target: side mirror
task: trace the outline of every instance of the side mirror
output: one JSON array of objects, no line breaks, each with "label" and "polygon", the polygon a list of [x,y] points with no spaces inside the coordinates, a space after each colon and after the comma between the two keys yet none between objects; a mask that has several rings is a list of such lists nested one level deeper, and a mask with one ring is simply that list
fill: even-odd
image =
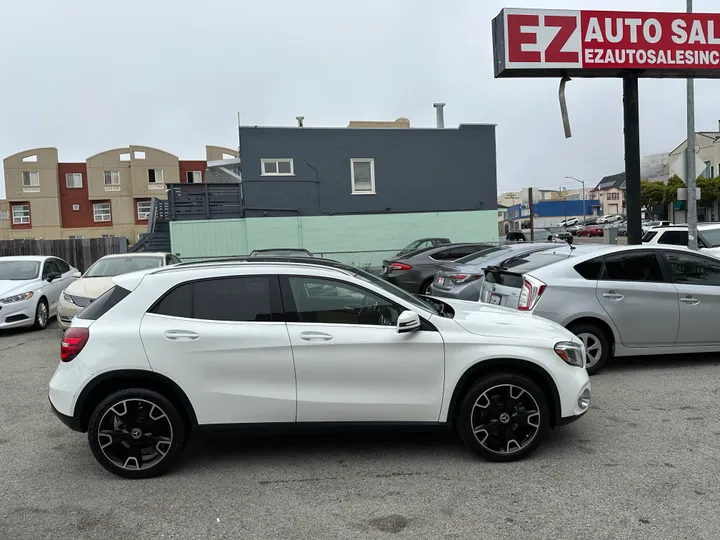
[{"label": "side mirror", "polygon": [[72,277],[78,279],[82,277],[82,273],[78,271],[77,271],[72,274]]},{"label": "side mirror", "polygon": [[47,276],[47,278],[46,278],[48,282],[52,282],[62,277],[62,274],[61,274],[57,272],[50,272]]},{"label": "side mirror", "polygon": [[419,329],[421,325],[419,315],[412,311],[403,311],[399,316],[397,326],[397,333],[406,333],[415,331]]}]

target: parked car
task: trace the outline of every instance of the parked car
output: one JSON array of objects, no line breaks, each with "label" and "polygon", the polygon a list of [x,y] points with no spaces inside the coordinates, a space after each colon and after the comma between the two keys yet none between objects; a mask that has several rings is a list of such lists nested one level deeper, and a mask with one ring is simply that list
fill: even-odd
[{"label": "parked car", "polygon": [[669,221],[648,221],[642,223],[642,231],[644,235],[647,231],[656,227],[667,227],[673,224]]},{"label": "parked car", "polygon": [[250,254],[250,257],[270,256],[287,257],[313,257],[314,255],[308,250],[301,248],[270,248],[266,249],[253,250]]},{"label": "parked car", "polygon": [[79,271],[63,260],[56,257],[44,256],[9,256],[0,258],[0,329],[23,327],[31,327],[38,330],[46,328],[49,320],[57,314],[58,302],[64,288],[71,284],[79,275]]},{"label": "parked car", "polygon": [[581,230],[587,226],[581,222],[578,223],[567,228],[567,231],[571,233],[573,236],[577,236],[577,233]]},{"label": "parked car", "polygon": [[572,244],[573,242],[573,236],[571,232],[566,230],[564,231],[558,231],[553,233],[553,241],[563,241]]},{"label": "parked car", "polygon": [[[491,277],[487,275],[482,298],[486,298],[486,289],[496,286],[495,294],[516,298],[517,308],[552,320],[572,331],[582,339],[586,347],[588,373],[595,373],[613,356],[699,353],[720,352],[720,335],[717,331],[717,315],[720,309],[720,261],[713,257],[672,246],[643,245],[639,246],[595,246],[598,251],[588,251],[552,264],[535,267],[517,267]],[[501,305],[512,305],[502,300]]]},{"label": "parked car", "polygon": [[484,269],[489,266],[502,265],[507,261],[528,254],[558,247],[557,243],[518,243],[500,246],[495,250],[482,251],[458,260],[453,263],[445,263],[437,269],[430,290],[431,296],[478,302],[484,279]]},{"label": "parked car", "polygon": [[577,236],[582,237],[600,237],[604,236],[603,226],[599,224],[594,225],[589,225],[578,231]]},{"label": "parked car", "polygon": [[58,303],[58,323],[61,328],[69,328],[73,318],[100,296],[113,286],[112,278],[118,275],[168,265],[177,264],[181,262],[175,255],[168,253],[144,253],[128,253],[108,255],[97,260],[82,276],[64,289]]},{"label": "parked car", "polygon": [[[126,478],[146,478],[164,473],[177,460],[192,430],[200,426],[257,424],[272,425],[330,423],[454,425],[469,448],[482,458],[503,462],[519,460],[536,450],[552,426],[564,425],[581,417],[589,409],[591,394],[582,341],[564,328],[542,318],[470,302],[424,300],[362,270],[320,259],[273,261],[268,258],[248,258],[240,262],[211,261],[127,274],[113,278],[114,286],[75,318],[63,338],[60,361],[48,387],[53,412],[70,428],[87,433],[90,448],[97,461],[110,472]],[[331,287],[335,294],[316,294]]]},{"label": "parked car", "polygon": [[472,254],[497,248],[495,244],[477,243],[467,244],[447,244],[415,251],[400,257],[383,261],[381,276],[385,279],[412,293],[429,294],[436,267],[447,261],[455,261]]},{"label": "parked car", "polygon": [[627,222],[623,221],[624,222],[618,222],[617,227],[617,235],[620,236],[627,236]]},{"label": "parked car", "polygon": [[547,229],[541,228],[534,228],[534,241],[532,237],[530,229],[525,229],[510,231],[505,235],[505,242],[509,243],[514,242],[528,242],[533,241],[552,242],[556,236]]},{"label": "parked car", "polygon": [[[644,233],[642,240],[643,244],[650,244],[684,246],[688,246],[688,229],[687,225],[667,225],[653,228]],[[697,225],[698,235],[698,244],[699,250],[710,255],[720,256],[720,223],[700,223]]]},{"label": "parked car", "polygon": [[574,218],[569,218],[560,222],[557,227],[569,227],[578,224],[580,221],[580,219],[576,217],[572,217]]},{"label": "parked car", "polygon": [[597,221],[597,224],[602,224],[613,223],[618,221],[622,221],[624,218],[624,216],[620,214],[610,214],[608,215],[600,216]]},{"label": "parked car", "polygon": [[411,252],[419,250],[433,247],[451,243],[448,238],[423,238],[412,242],[395,255],[395,257],[399,257]]}]

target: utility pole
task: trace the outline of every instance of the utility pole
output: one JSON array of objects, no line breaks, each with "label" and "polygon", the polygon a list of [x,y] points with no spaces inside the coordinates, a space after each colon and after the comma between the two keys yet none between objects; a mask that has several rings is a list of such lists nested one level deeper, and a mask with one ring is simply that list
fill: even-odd
[{"label": "utility pole", "polygon": [[585,184],[584,180],[581,180],[571,176],[567,176],[564,178],[574,180],[582,185],[582,189],[583,211],[583,225],[585,224],[586,220],[586,197]]},{"label": "utility pole", "polygon": [[528,201],[530,217],[530,239],[532,243],[535,240],[534,227],[534,220],[533,197],[533,189],[531,186],[528,190]]},{"label": "utility pole", "polygon": [[[687,77],[687,145],[686,162],[688,195],[687,202],[688,247],[693,250],[698,250],[697,231],[697,194],[696,190],[697,182],[697,173],[695,164],[696,156],[695,151],[696,145],[695,122],[694,81],[693,77]],[[687,13],[693,13],[693,0],[687,0]]]}]

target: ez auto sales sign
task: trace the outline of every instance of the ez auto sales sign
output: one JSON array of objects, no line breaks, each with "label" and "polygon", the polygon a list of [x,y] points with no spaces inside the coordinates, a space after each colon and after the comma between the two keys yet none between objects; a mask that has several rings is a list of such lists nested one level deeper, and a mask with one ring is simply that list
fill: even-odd
[{"label": "ez auto sales sign", "polygon": [[566,75],[580,77],[617,77],[630,70],[638,72],[642,77],[685,77],[689,75],[708,78],[720,77],[720,14],[586,11],[520,9],[505,9],[493,20],[493,31],[496,77],[553,77]]}]

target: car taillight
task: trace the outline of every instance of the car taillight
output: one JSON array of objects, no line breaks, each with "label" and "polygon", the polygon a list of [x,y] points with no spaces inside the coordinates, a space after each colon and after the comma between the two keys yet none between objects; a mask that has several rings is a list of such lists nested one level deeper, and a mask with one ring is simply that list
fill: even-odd
[{"label": "car taillight", "polygon": [[465,283],[474,281],[479,279],[484,276],[481,274],[458,274],[454,275],[447,276],[451,279],[456,283]]},{"label": "car taillight", "polygon": [[408,265],[403,263],[399,263],[395,262],[390,265],[390,269],[393,270],[409,270],[413,268],[411,265]]},{"label": "car taillight", "polygon": [[528,276],[524,276],[522,289],[520,295],[518,307],[519,311],[531,311],[535,306],[546,288],[546,284],[535,278]]},{"label": "car taillight", "polygon": [[79,354],[86,344],[89,338],[89,329],[82,327],[70,327],[65,333],[62,339],[61,346],[61,361],[65,362],[69,362],[75,358]]}]

